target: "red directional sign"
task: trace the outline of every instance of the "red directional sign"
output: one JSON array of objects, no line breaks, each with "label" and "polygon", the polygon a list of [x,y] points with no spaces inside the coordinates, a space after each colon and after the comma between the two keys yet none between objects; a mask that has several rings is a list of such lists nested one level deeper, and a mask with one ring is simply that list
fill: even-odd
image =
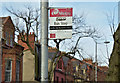
[{"label": "red directional sign", "polygon": [[72,8],[61,8],[63,9],[59,8],[54,8],[56,9],[50,9],[50,17],[69,17],[70,16],[71,18],[72,14]]}]

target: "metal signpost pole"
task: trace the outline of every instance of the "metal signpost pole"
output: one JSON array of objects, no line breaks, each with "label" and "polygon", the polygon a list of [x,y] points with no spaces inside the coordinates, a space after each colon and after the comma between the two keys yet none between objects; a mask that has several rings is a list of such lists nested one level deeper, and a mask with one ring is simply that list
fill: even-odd
[{"label": "metal signpost pole", "polygon": [[47,82],[48,80],[48,0],[41,0],[41,82]]}]

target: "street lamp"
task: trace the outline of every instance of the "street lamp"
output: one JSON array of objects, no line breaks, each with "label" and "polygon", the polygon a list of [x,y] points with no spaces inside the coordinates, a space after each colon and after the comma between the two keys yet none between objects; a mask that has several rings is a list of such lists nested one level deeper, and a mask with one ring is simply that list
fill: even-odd
[{"label": "street lamp", "polygon": [[95,57],[95,81],[97,81],[97,42],[95,40],[95,47],[96,45],[95,50],[95,54],[96,52]]},{"label": "street lamp", "polygon": [[[95,81],[97,81],[97,44],[101,44],[99,43],[97,43],[94,39],[95,45],[95,54],[96,52],[95,57]],[[108,49],[107,44],[111,42],[108,41],[103,42],[106,44],[106,49],[108,58],[109,58],[108,51]]]},{"label": "street lamp", "polygon": [[108,49],[107,44],[111,42],[108,41],[103,42],[106,44],[106,49],[108,60],[109,62],[109,58]]}]

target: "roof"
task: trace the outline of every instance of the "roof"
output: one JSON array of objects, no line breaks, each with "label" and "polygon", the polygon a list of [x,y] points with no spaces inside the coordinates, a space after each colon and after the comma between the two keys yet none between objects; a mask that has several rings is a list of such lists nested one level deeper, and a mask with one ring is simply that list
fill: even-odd
[{"label": "roof", "polygon": [[15,42],[15,45],[21,47],[22,49],[23,51],[24,49],[24,47],[19,44]]},{"label": "roof", "polygon": [[[54,58],[55,55],[56,57],[59,56],[61,52],[60,51],[56,54],[56,49],[53,48],[53,49],[50,48],[48,51],[48,59],[52,60],[52,58]],[[55,61],[57,60],[57,58],[55,58]],[[56,55],[55,54],[56,54]]]},{"label": "roof", "polygon": [[8,21],[9,20],[10,20],[13,27],[15,28],[12,20],[10,16],[6,16],[8,17],[0,17],[0,26],[2,22],[2,25],[5,25]]},{"label": "roof", "polygon": [[6,17],[0,17],[0,20],[2,20],[2,24],[5,24],[10,17],[10,16]]},{"label": "roof", "polygon": [[63,58],[64,66],[66,67],[68,63],[69,58],[65,56],[61,57]]},{"label": "roof", "polygon": [[108,71],[108,67],[106,66],[98,66],[99,69],[103,71]]},{"label": "roof", "polygon": [[74,66],[79,65],[80,65],[80,60],[76,59],[72,59],[71,61]]},{"label": "roof", "polygon": [[48,52],[48,58],[51,59],[55,56],[53,55],[57,52]]}]

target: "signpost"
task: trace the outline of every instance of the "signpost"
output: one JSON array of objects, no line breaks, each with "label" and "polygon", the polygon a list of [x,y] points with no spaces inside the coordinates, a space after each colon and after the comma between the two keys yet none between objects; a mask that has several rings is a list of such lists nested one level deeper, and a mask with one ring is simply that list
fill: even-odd
[{"label": "signpost", "polygon": [[49,38],[52,39],[63,39],[72,38],[72,18],[73,12],[72,14],[73,8],[51,8],[50,11],[50,33]]},{"label": "signpost", "polygon": [[48,0],[41,0],[41,83],[48,83],[48,40],[47,42],[48,38]]}]

